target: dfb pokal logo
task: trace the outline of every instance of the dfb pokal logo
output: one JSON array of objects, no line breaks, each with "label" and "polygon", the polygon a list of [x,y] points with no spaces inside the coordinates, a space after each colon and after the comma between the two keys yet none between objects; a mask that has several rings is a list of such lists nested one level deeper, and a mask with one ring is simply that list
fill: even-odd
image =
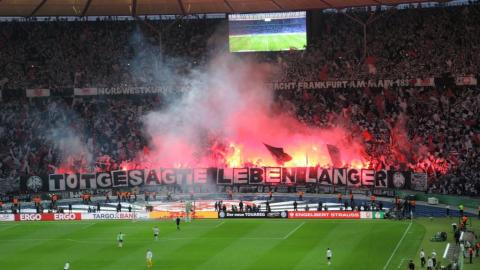
[{"label": "dfb pokal logo", "polygon": [[281,217],[283,218],[287,218],[288,216],[287,212],[286,211],[282,211],[281,213]]},{"label": "dfb pokal logo", "polygon": [[393,176],[393,183],[395,188],[403,188],[405,184],[405,178],[403,174],[399,172],[396,172]]},{"label": "dfb pokal logo", "polygon": [[220,219],[221,218],[225,218],[225,214],[226,216],[225,212],[221,211],[219,214]]},{"label": "dfb pokal logo", "polygon": [[39,176],[32,176],[28,178],[26,184],[27,188],[31,190],[36,192],[41,189],[43,185],[42,180]]}]

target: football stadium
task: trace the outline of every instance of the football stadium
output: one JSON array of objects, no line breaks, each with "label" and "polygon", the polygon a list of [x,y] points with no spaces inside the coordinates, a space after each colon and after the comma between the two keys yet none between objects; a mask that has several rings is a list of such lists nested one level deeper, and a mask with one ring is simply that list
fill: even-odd
[{"label": "football stadium", "polygon": [[154,269],[289,269],[373,270],[421,269],[480,270],[480,3],[476,0],[429,1],[415,0],[331,0],[309,1],[273,0],[0,0],[0,269],[27,270]]}]

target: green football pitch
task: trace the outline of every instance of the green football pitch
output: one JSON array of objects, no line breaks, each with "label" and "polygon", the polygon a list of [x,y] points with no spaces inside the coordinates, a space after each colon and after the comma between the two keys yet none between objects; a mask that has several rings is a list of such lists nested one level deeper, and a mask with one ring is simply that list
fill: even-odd
[{"label": "green football pitch", "polygon": [[[351,269],[406,269],[408,260],[413,258],[418,266],[418,251],[422,246],[429,255],[433,248],[441,258],[447,243],[433,243],[428,240],[436,231],[447,231],[451,240],[450,224],[456,220],[452,219],[419,219],[411,223],[407,221],[373,220],[366,221],[318,220],[263,220],[259,219],[196,220],[191,223],[181,223],[181,230],[177,231],[173,221],[100,221],[0,223],[0,269],[29,269],[42,270],[63,269],[63,264],[69,260],[72,270],[89,269],[146,269],[145,254],[148,248],[154,253],[154,265],[152,269]],[[124,248],[117,248],[116,235],[119,231],[125,234]],[[333,260],[331,266],[327,265],[325,256],[328,246],[333,252]],[[160,229],[160,239],[154,242],[152,229],[156,224]],[[480,259],[472,265],[466,264],[465,269],[471,270],[480,264]],[[479,229],[478,223],[475,219],[474,226]]]},{"label": "green football pitch", "polygon": [[292,34],[265,34],[251,35],[231,36],[229,37],[230,51],[233,52],[262,51],[275,51],[288,50],[291,48],[302,49],[306,44],[306,33],[296,33]]}]

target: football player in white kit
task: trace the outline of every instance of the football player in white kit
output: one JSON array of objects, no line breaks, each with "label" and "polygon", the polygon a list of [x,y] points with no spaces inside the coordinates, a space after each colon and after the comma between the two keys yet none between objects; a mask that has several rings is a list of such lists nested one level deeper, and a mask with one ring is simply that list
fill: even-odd
[{"label": "football player in white kit", "polygon": [[326,253],[327,261],[328,265],[332,264],[331,263],[331,261],[332,255],[333,255],[331,250],[328,248],[327,249]]},{"label": "football player in white kit", "polygon": [[70,266],[69,262],[66,262],[64,266],[64,270],[70,270]]},{"label": "football player in white kit", "polygon": [[153,264],[152,260],[153,256],[153,254],[151,250],[149,249],[148,249],[146,254],[146,258],[147,268],[152,268]]},{"label": "football player in white kit", "polygon": [[123,247],[124,236],[125,235],[120,232],[117,236],[118,247],[121,248]]},{"label": "football player in white kit", "polygon": [[420,252],[421,267],[423,268],[425,266],[426,262],[425,253],[423,249],[423,247]]},{"label": "football player in white kit", "polygon": [[158,226],[155,226],[153,229],[154,235],[154,239],[157,240],[158,240],[159,232],[159,230]]}]

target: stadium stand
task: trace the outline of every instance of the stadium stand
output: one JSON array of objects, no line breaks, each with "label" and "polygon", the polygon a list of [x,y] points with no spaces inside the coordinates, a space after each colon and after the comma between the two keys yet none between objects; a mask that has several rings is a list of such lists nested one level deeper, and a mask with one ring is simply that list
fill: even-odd
[{"label": "stadium stand", "polygon": [[[72,158],[67,162],[73,171],[81,171],[99,164],[117,168],[124,162],[134,160],[136,154],[148,145],[149,138],[135,132],[141,124],[138,119],[141,113],[152,108],[160,108],[169,97],[160,95],[153,99],[143,97],[69,98],[27,99],[14,96],[18,89],[49,88],[61,93],[63,88],[86,87],[151,86],[168,81],[168,74],[159,75],[153,72],[158,64],[171,66],[179,74],[187,74],[192,66],[201,66],[207,62],[210,51],[209,38],[225,21],[217,19],[199,19],[172,21],[146,21],[150,27],[131,21],[100,20],[93,22],[73,22],[50,19],[46,21],[21,22],[17,21],[1,22],[0,49],[0,85],[4,98],[0,112],[0,191],[7,192],[18,190],[19,177],[23,175],[47,173],[61,166],[65,158],[46,140],[42,130],[51,130],[61,126],[70,126],[75,133],[88,135],[81,138],[82,143],[90,147],[94,156],[87,158],[95,162],[86,163],[87,157]],[[480,189],[479,150],[480,138],[479,123],[480,93],[477,86],[457,87],[452,84],[438,87],[374,89],[366,88],[355,91],[348,89],[328,89],[324,91],[282,91],[277,97],[278,107],[287,108],[306,124],[323,127],[334,127],[346,119],[353,136],[364,136],[369,156],[376,157],[371,164],[380,168],[407,168],[427,172],[432,180],[428,191],[440,193],[477,196]],[[480,8],[476,4],[462,7],[400,10],[386,14],[384,19],[378,20],[368,34],[368,58],[362,58],[361,31],[351,31],[359,26],[342,14],[324,14],[322,22],[324,31],[311,42],[306,52],[286,52],[257,58],[283,67],[276,81],[381,78],[442,77],[446,74],[462,76],[479,74],[480,50]],[[405,156],[406,161],[398,160],[398,155],[391,146],[393,125],[401,119],[408,119],[406,126],[410,140],[429,146],[423,157]],[[114,131],[121,129],[131,130],[130,136],[122,136]],[[169,37],[160,41],[154,31],[160,32]],[[143,38],[134,34],[143,29]],[[141,59],[138,63],[124,60]],[[357,16],[370,16],[367,12]]]}]

